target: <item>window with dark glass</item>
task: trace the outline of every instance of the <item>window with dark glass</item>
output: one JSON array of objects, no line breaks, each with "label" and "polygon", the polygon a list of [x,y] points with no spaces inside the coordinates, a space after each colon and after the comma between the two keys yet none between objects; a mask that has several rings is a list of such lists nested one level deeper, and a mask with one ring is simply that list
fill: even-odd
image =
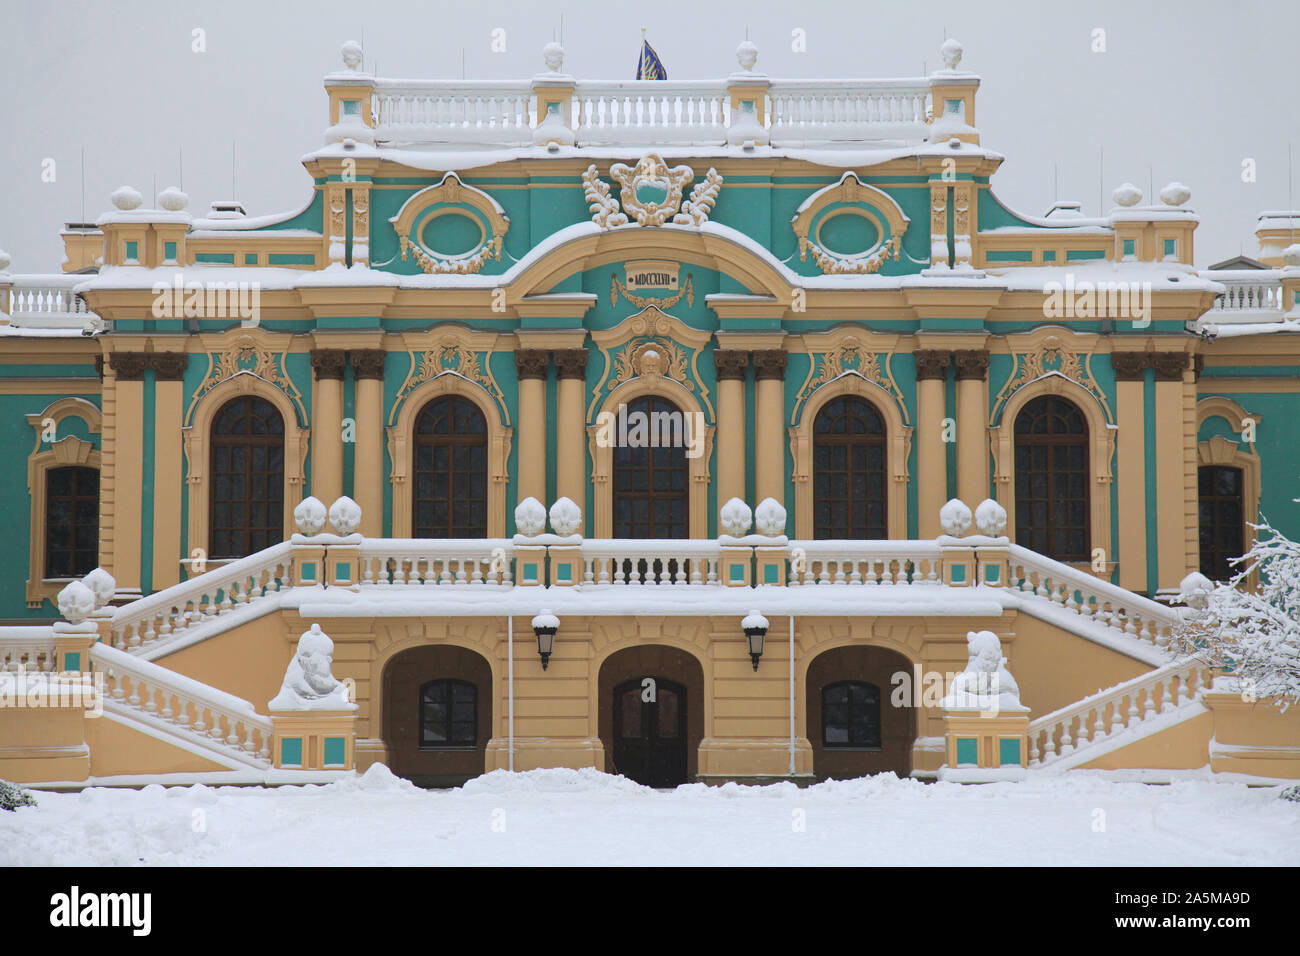
[{"label": "window with dark glass", "polygon": [[1018,544],[1060,561],[1077,562],[1089,560],[1088,426],[1080,410],[1070,401],[1054,396],[1043,396],[1030,401],[1017,416],[1014,425],[1016,539]]},{"label": "window with dark glass", "polygon": [[1244,527],[1243,474],[1240,468],[1221,466],[1201,466],[1198,471],[1198,484],[1200,572],[1215,581],[1229,581],[1240,569],[1233,566],[1232,561],[1244,553]]},{"label": "window with dark glass", "polygon": [[845,396],[828,402],[819,412],[814,423],[813,449],[814,489],[814,537],[820,539],[884,539],[887,535],[886,521],[885,428],[883,420],[872,404],[858,397]]},{"label": "window with dark glass", "polygon": [[425,748],[475,746],[477,741],[477,688],[473,683],[455,679],[438,679],[425,684],[420,688],[420,747]]},{"label": "window with dark glass", "polygon": [[[627,429],[629,441],[613,448],[613,510],[614,538],[688,538],[689,476],[682,413],[673,403],[661,397],[646,396],[627,402],[627,421],[635,424],[643,413],[648,426],[644,433],[634,431],[634,424]],[[670,438],[680,435],[682,440],[668,447],[663,446],[662,439],[665,435]],[[675,431],[662,427],[662,422],[682,422],[682,428]],[[651,435],[661,436],[661,447],[652,447]]]},{"label": "window with dark glass", "polygon": [[821,706],[824,747],[881,748],[881,707],[879,686],[866,682],[846,681],[825,686],[821,693]]},{"label": "window with dark glass", "polygon": [[487,425],[484,415],[473,402],[455,395],[432,400],[420,412],[415,422],[414,463],[413,536],[419,538],[479,538],[487,536]]},{"label": "window with dark glass", "polygon": [[72,466],[49,469],[46,473],[45,562],[44,577],[49,578],[64,578],[79,577],[94,569],[97,564],[99,498],[99,474],[98,469]]},{"label": "window with dark glass", "polygon": [[218,558],[243,557],[283,541],[284,422],[280,413],[271,403],[257,396],[244,396],[229,401],[218,412],[211,428],[211,556]]}]

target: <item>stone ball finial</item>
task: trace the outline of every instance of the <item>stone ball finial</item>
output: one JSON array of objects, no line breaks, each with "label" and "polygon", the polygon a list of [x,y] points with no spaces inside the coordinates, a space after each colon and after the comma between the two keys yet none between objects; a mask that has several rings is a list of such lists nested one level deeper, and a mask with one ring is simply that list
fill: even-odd
[{"label": "stone ball finial", "polygon": [[530,537],[544,533],[547,515],[545,507],[537,498],[531,496],[526,498],[518,504],[514,512],[517,532],[522,535]]},{"label": "stone ball finial", "polygon": [[975,521],[980,533],[992,537],[997,537],[1005,530],[1007,523],[1007,512],[999,503],[992,499],[986,499],[975,508]]},{"label": "stone ball finial", "polygon": [[555,534],[564,537],[570,536],[578,533],[582,522],[582,512],[578,505],[567,497],[560,497],[552,505],[549,511],[550,523]]},{"label": "stone ball finial", "polygon": [[768,497],[761,502],[755,510],[755,522],[757,531],[761,534],[768,537],[776,537],[785,533],[787,518],[787,511],[775,498]]},{"label": "stone ball finial", "polygon": [[962,60],[964,49],[961,43],[956,38],[947,38],[940,48],[940,54],[946,69],[951,70],[956,70]]},{"label": "stone ball finial", "polygon": [[157,201],[160,208],[169,211],[177,212],[183,210],[187,205],[189,201],[188,195],[175,186],[168,186],[158,194]]},{"label": "stone ball finial", "polygon": [[752,72],[757,62],[758,54],[758,48],[752,41],[746,40],[740,43],[736,51],[736,56],[741,69],[747,72]]},{"label": "stone ball finial", "polygon": [[125,211],[136,209],[142,204],[143,198],[139,191],[128,185],[123,185],[114,191],[110,196],[110,200],[116,208]]},{"label": "stone ball finial", "polygon": [[1142,190],[1130,182],[1124,182],[1112,192],[1112,199],[1120,207],[1131,207],[1136,205],[1142,200],[1143,196]]},{"label": "stone ball finial", "polygon": [[1159,194],[1162,201],[1167,205],[1176,207],[1184,204],[1190,199],[1191,193],[1190,189],[1182,183],[1176,182],[1171,182],[1162,189]]},{"label": "stone ball finial", "polygon": [[948,501],[940,510],[940,523],[945,533],[954,537],[960,537],[968,531],[972,524],[972,513],[969,507],[962,500],[955,498]]},{"label": "stone ball finial", "polygon": [[542,53],[545,66],[552,72],[562,72],[564,60],[565,51],[561,44],[552,40],[544,46]]},{"label": "stone ball finial", "polygon": [[309,496],[301,501],[294,509],[293,516],[299,533],[309,537],[319,534],[324,528],[327,517],[327,512],[323,502],[313,496]]},{"label": "stone ball finial", "polygon": [[12,262],[11,257],[4,251],[0,249],[0,272],[4,272]]},{"label": "stone ball finial", "polygon": [[95,608],[95,596],[91,589],[80,581],[72,581],[57,594],[57,605],[62,616],[69,622],[73,624],[82,624]]},{"label": "stone ball finial", "polygon": [[753,513],[749,506],[741,499],[737,497],[733,497],[722,506],[719,513],[720,523],[725,533],[733,537],[741,537],[747,534],[752,525]]},{"label": "stone ball finial", "polygon": [[[1291,267],[1300,267],[1300,243],[1293,243],[1285,248],[1281,253],[1281,257],[1286,266]],[[4,269],[4,265],[0,262],[0,269]],[[4,256],[1,252],[0,256]]]},{"label": "stone ball finial", "polygon": [[116,590],[116,583],[114,577],[107,571],[101,567],[97,567],[83,577],[82,583],[92,591],[95,599],[94,609],[98,610],[104,607],[111,601]]},{"label": "stone ball finial", "polygon": [[357,531],[361,523],[362,513],[360,506],[351,498],[345,495],[338,498],[330,507],[328,513],[329,522],[333,530],[340,536],[350,535]]},{"label": "stone ball finial", "polygon": [[345,66],[350,70],[356,71],[361,65],[363,58],[363,49],[360,43],[354,40],[348,40],[343,43],[340,49],[341,55]]},{"label": "stone ball finial", "polygon": [[1204,610],[1208,605],[1209,596],[1215,589],[1215,583],[1200,572],[1192,572],[1180,582],[1180,599],[1186,606],[1195,610]]}]

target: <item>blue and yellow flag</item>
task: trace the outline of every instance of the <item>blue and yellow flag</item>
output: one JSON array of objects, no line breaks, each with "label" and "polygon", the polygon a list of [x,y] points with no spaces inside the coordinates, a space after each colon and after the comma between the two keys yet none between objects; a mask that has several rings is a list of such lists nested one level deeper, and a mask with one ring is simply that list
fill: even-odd
[{"label": "blue and yellow flag", "polygon": [[655,52],[644,38],[638,64],[636,80],[664,80],[668,79],[666,70]]}]

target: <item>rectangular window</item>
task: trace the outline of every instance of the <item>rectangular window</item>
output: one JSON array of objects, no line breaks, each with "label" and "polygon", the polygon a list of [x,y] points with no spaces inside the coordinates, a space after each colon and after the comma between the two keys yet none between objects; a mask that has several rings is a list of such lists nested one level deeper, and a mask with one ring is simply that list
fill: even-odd
[{"label": "rectangular window", "polygon": [[1168,239],[1168,238],[1163,241],[1164,258],[1172,258],[1176,257],[1177,243],[1175,239]]},{"label": "rectangular window", "polygon": [[45,578],[72,578],[81,576],[96,568],[98,553],[99,475],[98,469],[83,467],[61,467],[46,471]]},{"label": "rectangular window", "polygon": [[1135,240],[1131,239],[1123,239],[1123,257],[1128,258],[1135,256]]},{"label": "rectangular window", "polygon": [[169,263],[173,263],[176,261],[177,253],[177,242],[166,242],[164,245],[164,258]]},{"label": "rectangular window", "polygon": [[138,262],[138,241],[127,241],[125,244],[125,261],[129,263]]}]

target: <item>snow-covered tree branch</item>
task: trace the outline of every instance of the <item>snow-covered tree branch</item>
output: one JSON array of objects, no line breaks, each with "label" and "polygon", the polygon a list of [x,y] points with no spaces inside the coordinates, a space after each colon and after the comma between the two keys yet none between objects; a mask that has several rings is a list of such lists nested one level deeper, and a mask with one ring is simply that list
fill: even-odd
[{"label": "snow-covered tree branch", "polygon": [[[1239,570],[1232,581],[1215,585],[1199,575],[1192,575],[1184,584],[1184,593],[1192,609],[1173,638],[1176,649],[1195,654],[1238,678],[1244,691],[1261,699],[1272,698],[1283,709],[1300,702],[1300,544],[1287,538],[1261,517],[1256,544],[1234,563]],[[1242,583],[1257,572],[1259,590],[1245,590]]]}]

